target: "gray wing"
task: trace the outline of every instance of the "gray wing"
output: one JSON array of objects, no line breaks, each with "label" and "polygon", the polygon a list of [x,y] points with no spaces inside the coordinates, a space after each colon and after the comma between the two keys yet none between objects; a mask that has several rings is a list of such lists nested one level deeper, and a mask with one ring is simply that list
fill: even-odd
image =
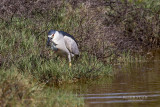
[{"label": "gray wing", "polygon": [[70,52],[71,53],[75,55],[79,55],[79,50],[76,42],[71,38],[67,36],[64,36],[64,40],[66,47]]}]

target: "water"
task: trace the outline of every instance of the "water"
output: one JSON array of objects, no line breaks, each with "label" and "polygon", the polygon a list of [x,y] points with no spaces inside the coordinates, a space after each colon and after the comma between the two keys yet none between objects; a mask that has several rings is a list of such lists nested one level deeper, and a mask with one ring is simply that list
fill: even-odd
[{"label": "water", "polygon": [[115,70],[115,75],[110,79],[106,79],[89,84],[86,85],[84,90],[83,86],[81,87],[83,91],[79,96],[84,98],[85,100],[85,106],[88,107],[129,107],[133,106],[148,107],[152,106],[153,107],[160,107],[160,51],[153,51],[155,52],[148,53],[148,59],[147,61],[133,62],[126,65],[119,65]]}]

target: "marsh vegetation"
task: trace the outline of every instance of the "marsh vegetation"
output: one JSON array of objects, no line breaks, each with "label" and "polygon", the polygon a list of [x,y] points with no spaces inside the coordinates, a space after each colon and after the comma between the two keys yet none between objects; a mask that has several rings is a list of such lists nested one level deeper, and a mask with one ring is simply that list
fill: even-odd
[{"label": "marsh vegetation", "polygon": [[[48,0],[3,0],[0,4],[0,105],[5,106],[15,105],[48,106],[83,106],[84,102],[83,99],[75,97],[77,96],[71,92],[57,88],[64,84],[69,84],[82,81],[96,80],[104,76],[112,76],[112,65],[121,58],[125,58],[126,53],[132,53],[127,56],[128,60],[130,55],[135,52],[145,52],[153,48],[158,48],[160,45],[160,32],[159,28],[160,22],[160,8],[158,1],[150,0],[146,0],[142,1],[138,0],[101,0],[97,1],[79,0],[80,1],[72,0],[65,1],[63,0],[56,0],[52,1]],[[61,30],[67,32],[72,35],[77,39],[79,48],[81,52],[80,58],[76,61],[73,62],[72,68],[68,68],[68,62],[66,59],[59,57],[52,51],[46,47],[47,33],[50,29]]]}]

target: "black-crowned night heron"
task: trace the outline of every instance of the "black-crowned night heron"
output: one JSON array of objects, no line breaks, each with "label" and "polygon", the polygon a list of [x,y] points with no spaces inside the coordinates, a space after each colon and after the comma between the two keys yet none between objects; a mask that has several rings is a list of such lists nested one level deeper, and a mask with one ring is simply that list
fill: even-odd
[{"label": "black-crowned night heron", "polygon": [[67,56],[69,61],[69,66],[71,66],[71,57],[75,56],[79,56],[79,51],[75,38],[71,35],[67,33],[62,31],[50,30],[48,33],[47,47],[48,46],[50,46],[52,50],[53,50],[58,54]]}]

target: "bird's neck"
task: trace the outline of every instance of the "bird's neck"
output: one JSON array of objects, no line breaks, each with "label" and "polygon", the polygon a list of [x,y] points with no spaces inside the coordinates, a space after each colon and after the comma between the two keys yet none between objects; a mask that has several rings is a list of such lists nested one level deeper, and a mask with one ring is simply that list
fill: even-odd
[{"label": "bird's neck", "polygon": [[55,34],[54,33],[53,43],[54,41],[57,45],[58,43],[57,42],[65,40],[64,39],[62,34],[60,34],[57,30]]}]

